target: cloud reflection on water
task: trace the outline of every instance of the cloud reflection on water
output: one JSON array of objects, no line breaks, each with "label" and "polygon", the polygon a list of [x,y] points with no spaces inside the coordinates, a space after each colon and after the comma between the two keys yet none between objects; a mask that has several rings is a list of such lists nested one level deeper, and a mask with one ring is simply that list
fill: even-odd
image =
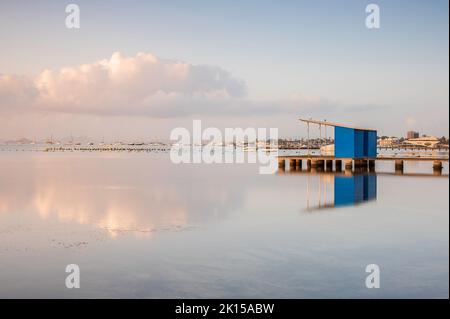
[{"label": "cloud reflection on water", "polygon": [[31,161],[2,161],[2,181],[0,185],[0,213],[7,214],[28,212],[36,214],[45,220],[55,217],[62,222],[73,222],[81,224],[89,224],[106,230],[113,236],[120,232],[133,232],[139,234],[147,234],[159,230],[179,230],[200,224],[206,221],[225,216],[242,202],[243,194],[239,189],[244,185],[236,185],[232,175],[223,174],[220,181],[196,177],[194,170],[174,166],[166,162],[155,163],[154,159],[149,160],[144,157],[130,157],[130,165],[123,165],[124,157],[114,156],[107,159],[103,157],[56,157],[50,158],[37,156]]}]

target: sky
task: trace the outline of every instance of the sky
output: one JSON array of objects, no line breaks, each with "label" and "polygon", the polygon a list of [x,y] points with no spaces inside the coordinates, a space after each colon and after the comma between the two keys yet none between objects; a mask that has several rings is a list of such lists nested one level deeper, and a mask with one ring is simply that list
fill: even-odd
[{"label": "sky", "polygon": [[[449,36],[448,1],[403,0],[377,1],[350,0],[342,1],[270,1],[264,0],[190,1],[12,1],[0,0],[0,140],[24,137],[38,139],[49,137],[86,136],[96,139],[166,139],[174,127],[192,127],[192,119],[201,119],[204,127],[278,127],[280,137],[304,137],[307,129],[297,121],[298,117],[321,119],[377,129],[379,135],[404,136],[409,129],[422,133],[448,137],[449,97]],[[368,29],[365,23],[366,15],[365,8],[370,3],[376,3],[380,9],[380,29]],[[70,29],[65,26],[66,5],[76,3],[80,9],[80,29]]]}]

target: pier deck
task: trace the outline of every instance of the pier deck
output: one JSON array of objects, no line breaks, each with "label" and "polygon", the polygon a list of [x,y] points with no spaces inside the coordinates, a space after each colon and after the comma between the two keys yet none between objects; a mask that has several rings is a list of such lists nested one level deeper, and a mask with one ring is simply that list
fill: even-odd
[{"label": "pier deck", "polygon": [[316,155],[313,154],[309,155],[279,155],[277,159],[283,159],[287,160],[294,159],[309,160],[307,159],[316,160],[344,160],[342,161],[349,160],[386,160],[390,161],[394,160],[415,161],[437,161],[435,160],[446,162],[444,161],[449,161],[449,157],[439,156],[425,156],[421,157],[405,156],[391,156],[393,155],[385,156],[379,156],[371,158],[356,158],[358,159],[350,158],[338,158],[334,156],[330,155]]},{"label": "pier deck", "polygon": [[345,170],[366,170],[375,171],[375,161],[395,161],[395,172],[403,172],[404,162],[408,161],[425,161],[433,163],[433,172],[442,172],[443,166],[443,162],[448,162],[449,158],[445,156],[413,156],[381,156],[366,158],[338,158],[332,155],[314,155],[308,154],[306,155],[278,155],[278,165],[280,169],[285,169],[286,161],[289,161],[289,168],[293,170],[297,169],[302,170],[303,165],[303,161],[306,161],[307,170],[315,169],[320,170],[334,171],[338,172],[342,170],[343,163]]}]

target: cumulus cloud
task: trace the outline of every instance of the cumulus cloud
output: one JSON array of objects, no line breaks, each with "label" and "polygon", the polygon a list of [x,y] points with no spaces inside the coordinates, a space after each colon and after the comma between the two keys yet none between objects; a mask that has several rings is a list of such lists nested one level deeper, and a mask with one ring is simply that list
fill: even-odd
[{"label": "cumulus cloud", "polygon": [[57,71],[45,70],[35,77],[8,75],[0,75],[0,111],[9,112],[24,110],[31,112],[55,112],[79,114],[120,115],[136,115],[169,117],[207,111],[234,104],[245,96],[246,90],[245,83],[229,74],[226,70],[215,66],[195,65],[182,62],[160,59],[149,53],[139,53],[131,58],[117,52],[107,59],[74,67],[66,67]]},{"label": "cumulus cloud", "polygon": [[313,114],[330,113],[340,108],[337,102],[315,97],[297,94],[282,99],[261,101],[246,99],[246,84],[220,67],[204,65],[193,65],[188,63],[158,58],[150,53],[139,53],[135,56],[127,57],[117,51],[108,59],[72,67],[65,67],[57,71],[45,70],[33,77],[0,74],[0,114],[6,113],[25,115],[42,114],[46,115],[63,114],[110,116],[133,116],[161,118],[169,118],[191,116],[270,116],[278,114],[299,115],[303,113]]}]

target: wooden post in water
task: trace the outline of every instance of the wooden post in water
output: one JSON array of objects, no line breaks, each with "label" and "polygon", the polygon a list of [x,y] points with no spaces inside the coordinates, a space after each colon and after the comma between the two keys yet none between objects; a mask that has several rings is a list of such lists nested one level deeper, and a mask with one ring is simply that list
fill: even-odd
[{"label": "wooden post in water", "polygon": [[298,159],[297,164],[297,168],[298,170],[302,170],[302,159]]},{"label": "wooden post in water", "polygon": [[325,166],[325,161],[321,159],[316,161],[317,168],[319,171],[323,171]]},{"label": "wooden post in water", "polygon": [[279,159],[278,162],[278,167],[284,170],[285,168],[285,159]]},{"label": "wooden post in water", "polygon": [[350,170],[350,172],[353,168],[353,160],[349,159],[350,160],[346,160],[345,163],[345,170]]},{"label": "wooden post in water", "polygon": [[433,164],[433,173],[436,175],[440,175],[442,174],[443,164],[442,166],[442,161],[434,161]]},{"label": "wooden post in water", "polygon": [[374,172],[375,170],[375,160],[370,160],[368,161],[369,171]]},{"label": "wooden post in water", "polygon": [[395,160],[395,172],[399,174],[403,174],[404,165],[404,161],[402,160]]},{"label": "wooden post in water", "polygon": [[335,171],[337,172],[341,172],[342,170],[342,160],[335,160]]},{"label": "wooden post in water", "polygon": [[289,163],[290,169],[291,170],[295,170],[297,165],[297,160],[295,159],[290,159],[290,165]]},{"label": "wooden post in water", "polygon": [[331,160],[325,160],[325,164],[327,172],[328,171],[332,171],[332,169],[333,161]]},{"label": "wooden post in water", "polygon": [[363,159],[355,159],[354,162],[355,166],[355,170],[364,171],[368,170],[367,169],[367,164],[368,166],[367,160]]}]

